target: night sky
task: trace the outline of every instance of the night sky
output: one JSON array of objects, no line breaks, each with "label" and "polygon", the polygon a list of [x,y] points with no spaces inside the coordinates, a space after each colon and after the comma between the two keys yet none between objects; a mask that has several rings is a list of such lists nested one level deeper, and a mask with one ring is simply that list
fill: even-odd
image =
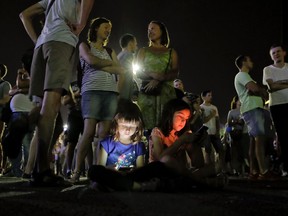
[{"label": "night sky", "polygon": [[[128,32],[134,34],[137,38],[139,47],[147,46],[147,25],[152,20],[159,20],[165,23],[170,34],[171,46],[178,52],[180,64],[180,77],[184,82],[186,91],[200,94],[204,90],[211,89],[213,93],[213,103],[218,107],[222,123],[225,123],[231,100],[235,94],[233,81],[237,70],[234,64],[235,58],[240,54],[250,55],[254,63],[254,69],[250,74],[258,83],[262,83],[262,71],[265,66],[272,63],[268,53],[270,45],[276,42],[283,42],[283,27],[282,0],[244,0],[240,1],[226,0],[172,0],[104,0],[100,1],[96,0],[90,18],[102,16],[111,20],[113,26],[108,46],[112,47],[118,54],[120,50],[118,41],[121,35]],[[1,28],[0,39],[0,61],[8,66],[9,73],[6,78],[14,86],[17,68],[21,66],[20,59],[25,50],[33,48],[33,44],[25,31],[19,18],[19,13],[28,6],[38,1],[32,0],[0,0],[0,24]],[[81,41],[86,39],[87,27],[80,36]]]}]

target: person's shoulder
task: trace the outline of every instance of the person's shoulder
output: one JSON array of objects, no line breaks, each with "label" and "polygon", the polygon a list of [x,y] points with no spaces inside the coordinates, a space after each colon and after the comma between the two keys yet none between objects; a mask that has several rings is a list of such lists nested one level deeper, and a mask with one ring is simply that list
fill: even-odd
[{"label": "person's shoulder", "polygon": [[263,68],[264,73],[265,72],[269,70],[273,70],[273,68],[275,68],[272,64],[270,65],[268,65]]},{"label": "person's shoulder", "polygon": [[142,141],[140,141],[132,145],[135,145],[137,148],[141,148],[145,147],[145,143]]},{"label": "person's shoulder", "polygon": [[101,143],[106,143],[107,144],[115,142],[114,141],[114,137],[111,135],[106,136],[103,140],[102,138]]},{"label": "person's shoulder", "polygon": [[240,71],[236,74],[236,77],[240,78],[251,77],[249,73]]},{"label": "person's shoulder", "polygon": [[152,129],[151,136],[160,136],[160,137],[164,136],[160,128],[156,127],[155,127]]},{"label": "person's shoulder", "polygon": [[90,48],[91,47],[90,43],[87,42],[87,41],[84,41],[80,42],[79,46],[81,47],[86,46],[84,47],[89,47]]},{"label": "person's shoulder", "polygon": [[122,50],[122,51],[118,53],[117,58],[119,59],[120,58],[124,58],[133,57],[133,53],[126,50]]},{"label": "person's shoulder", "polygon": [[145,52],[149,50],[149,47],[141,47],[140,49],[139,47],[138,53],[141,52]]}]

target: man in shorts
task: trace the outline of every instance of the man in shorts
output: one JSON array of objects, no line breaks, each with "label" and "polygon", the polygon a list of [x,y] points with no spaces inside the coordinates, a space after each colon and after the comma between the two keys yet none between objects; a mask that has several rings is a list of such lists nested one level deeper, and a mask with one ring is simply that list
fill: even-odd
[{"label": "man in shorts", "polygon": [[[40,110],[40,114],[37,123],[36,132],[33,138],[32,142],[36,142],[37,148],[35,172],[36,173],[33,177],[33,182],[37,185],[46,185],[57,184],[61,179],[50,170],[50,159],[49,149],[53,135],[55,125],[55,121],[60,109],[61,103],[61,97],[67,92],[73,73],[76,72],[76,65],[79,61],[76,61],[76,46],[79,39],[79,35],[84,28],[88,19],[91,10],[95,0],[70,1],[66,0],[42,0],[37,3],[29,7],[19,14],[25,29],[29,36],[35,44],[35,48],[32,62],[31,73],[31,83],[29,95],[38,106]],[[33,18],[45,12],[45,22],[39,38],[33,25]]]},{"label": "man in shorts", "polygon": [[265,89],[260,87],[251,77],[249,73],[253,66],[250,56],[240,55],[235,59],[235,64],[239,71],[236,75],[234,80],[234,84],[235,88],[240,100],[241,104],[240,111],[242,115],[244,120],[248,127],[248,132],[251,138],[250,148],[249,152],[250,158],[250,170],[249,179],[254,180],[273,180],[277,178],[273,173],[269,171],[269,168],[266,162],[265,143],[266,145],[265,123],[265,119],[264,100],[267,99],[268,94]]}]

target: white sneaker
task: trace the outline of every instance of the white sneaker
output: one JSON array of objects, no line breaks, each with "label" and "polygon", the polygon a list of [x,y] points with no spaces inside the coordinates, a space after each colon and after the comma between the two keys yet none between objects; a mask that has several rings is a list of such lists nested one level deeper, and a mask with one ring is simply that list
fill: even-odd
[{"label": "white sneaker", "polygon": [[282,175],[280,176],[285,177],[287,177],[288,176],[288,172],[283,170],[282,171]]}]

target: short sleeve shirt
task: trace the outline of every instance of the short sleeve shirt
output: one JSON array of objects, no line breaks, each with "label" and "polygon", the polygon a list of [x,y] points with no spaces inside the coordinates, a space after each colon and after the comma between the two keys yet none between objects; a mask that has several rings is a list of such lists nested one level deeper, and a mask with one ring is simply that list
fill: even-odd
[{"label": "short sleeve shirt", "polygon": [[209,116],[212,110],[215,110],[216,114],[215,117],[211,118],[209,121],[204,124],[204,125],[208,127],[208,130],[207,131],[209,135],[215,135],[217,133],[216,122],[216,117],[220,118],[219,117],[219,113],[218,110],[216,106],[211,104],[211,105],[207,106],[209,105],[202,104],[200,105],[204,110],[204,116]]},{"label": "short sleeve shirt", "polygon": [[111,165],[115,165],[120,168],[121,167],[125,167],[136,166],[136,161],[138,156],[141,156],[145,154],[145,146],[143,142],[141,142],[134,144],[122,144],[121,142],[113,140],[113,136],[108,136],[100,142],[100,144],[108,154],[106,165],[107,166]]},{"label": "short sleeve shirt", "polygon": [[169,136],[170,137],[165,137],[161,130],[158,128],[156,127],[152,130],[151,135],[149,141],[149,162],[151,162],[155,161],[154,154],[154,144],[151,138],[151,136],[155,136],[160,138],[162,142],[162,144],[166,147],[172,146],[174,142],[175,142],[178,137],[176,136],[173,138]]},{"label": "short sleeve shirt", "polygon": [[[46,15],[45,23],[40,35],[37,40],[35,48],[36,48],[45,43],[51,41],[57,41],[67,43],[76,48],[78,41],[78,36],[71,32],[70,28],[68,24],[71,23],[77,23],[79,19],[80,5],[79,0],[55,0],[49,11]],[[38,2],[46,11],[49,5],[51,0],[43,0]]]},{"label": "short sleeve shirt", "polygon": [[[274,82],[288,81],[288,65],[286,62],[284,66],[285,67],[279,68],[272,65],[268,66],[263,69],[263,84],[266,85],[268,85],[267,84],[266,80],[270,79]],[[271,93],[269,93],[269,104],[270,106],[284,104],[288,103],[288,88],[284,88],[286,89],[279,90]]]},{"label": "short sleeve shirt", "polygon": [[247,83],[251,82],[251,81],[256,83],[251,77],[248,73],[244,72],[238,72],[235,77],[234,80],[234,84],[235,88],[240,100],[241,104],[240,110],[241,114],[257,108],[263,108],[263,101],[261,97],[260,96],[256,96],[250,95],[249,96],[248,89],[245,87]]}]

